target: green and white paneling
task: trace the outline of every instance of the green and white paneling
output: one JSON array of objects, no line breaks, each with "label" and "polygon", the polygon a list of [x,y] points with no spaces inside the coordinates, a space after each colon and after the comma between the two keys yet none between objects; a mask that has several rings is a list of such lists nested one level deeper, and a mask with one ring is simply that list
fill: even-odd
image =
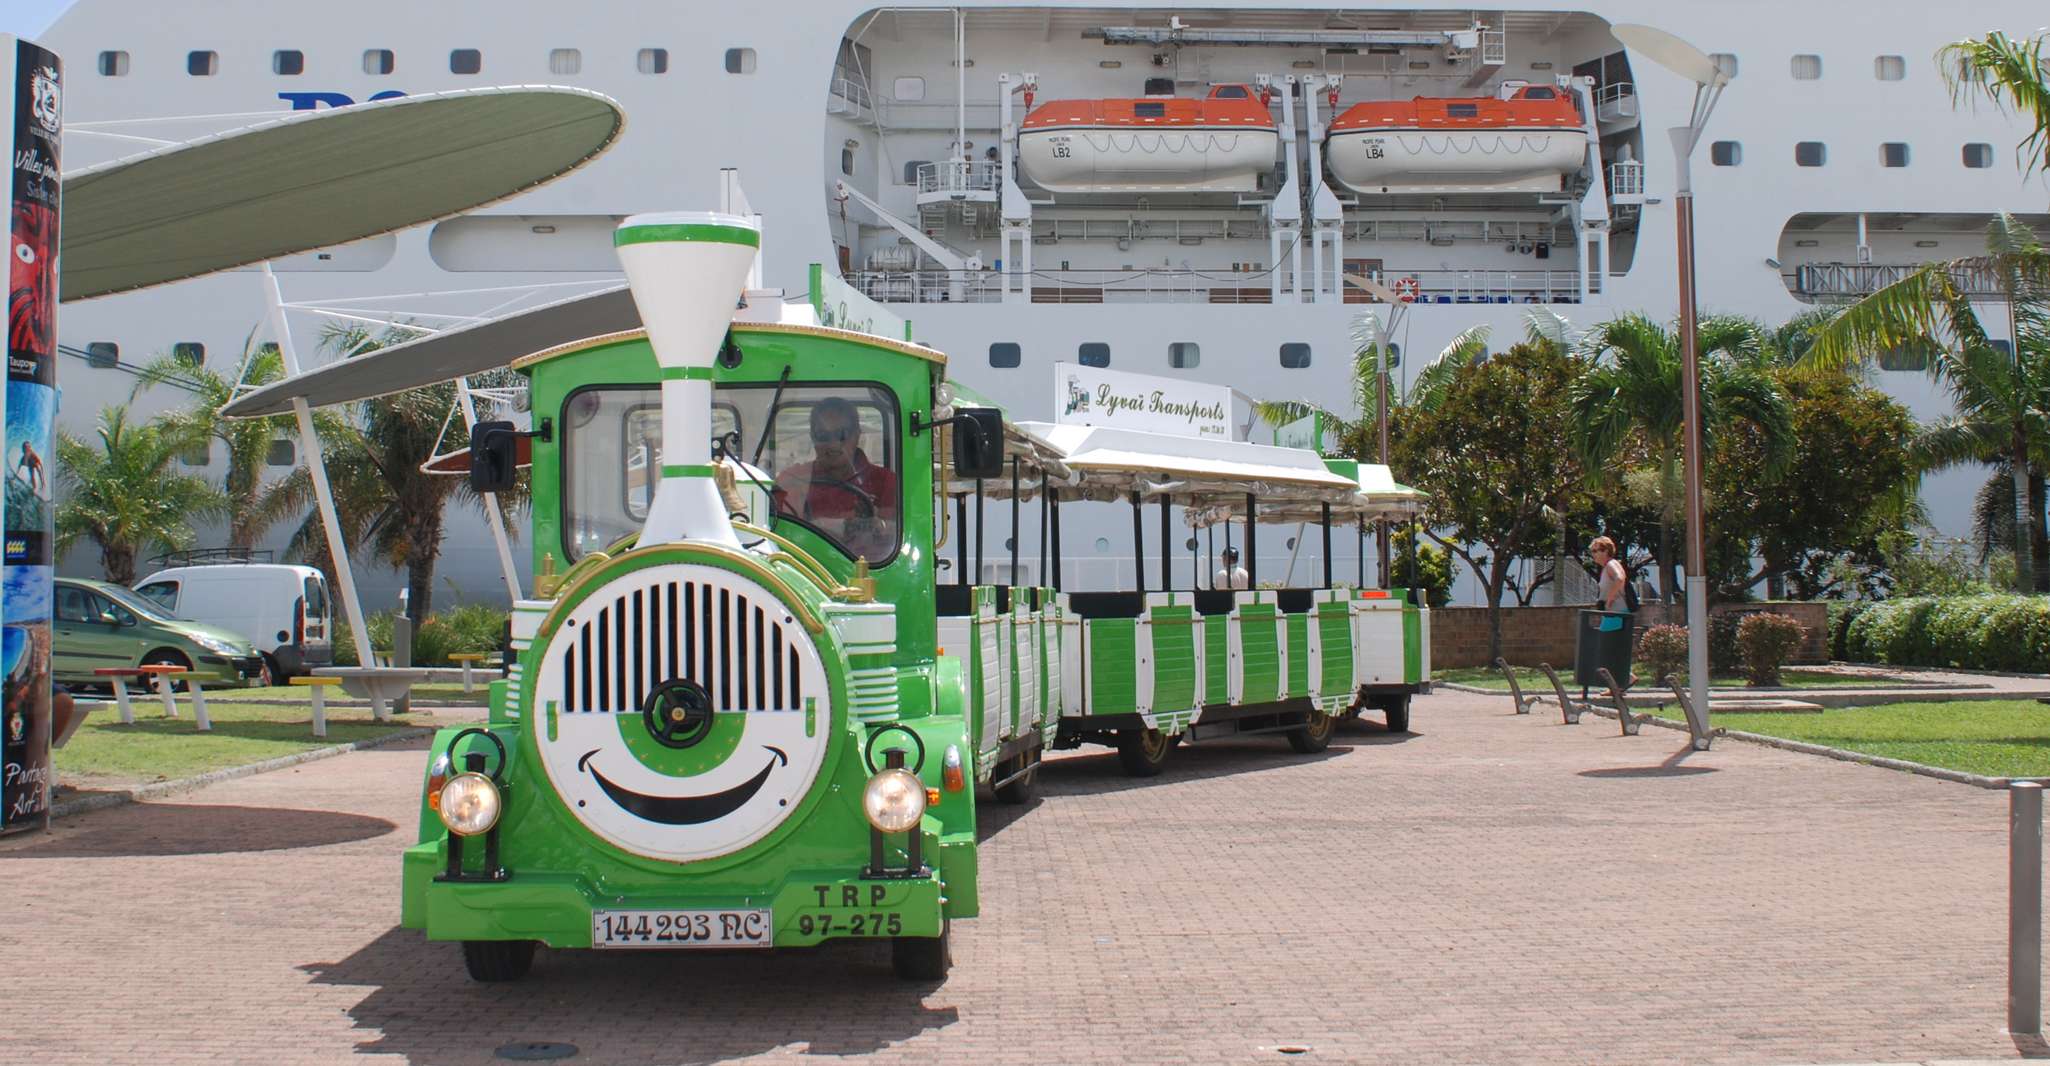
[{"label": "green and white paneling", "polygon": [[975,766],[978,780],[987,780],[1005,743],[1038,732],[1043,743],[1050,742],[1058,724],[1058,707],[1048,697],[1059,692],[1060,680],[1058,609],[1049,593],[1040,594],[1046,610],[1033,611],[1031,589],[1012,589],[1010,612],[999,613],[995,587],[979,586],[972,589],[970,614],[938,618],[938,645],[961,658],[968,678],[976,753]]}]

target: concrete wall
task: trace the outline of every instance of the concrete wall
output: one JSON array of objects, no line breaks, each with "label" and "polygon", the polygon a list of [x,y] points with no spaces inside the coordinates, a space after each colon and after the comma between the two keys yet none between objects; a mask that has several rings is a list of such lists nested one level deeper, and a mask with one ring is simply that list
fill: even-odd
[{"label": "concrete wall", "polygon": [[[1502,612],[1502,656],[1512,664],[1533,666],[1544,661],[1561,668],[1570,667],[1575,654],[1574,618],[1581,606],[1549,607],[1505,607]],[[1450,607],[1433,610],[1431,620],[1432,666],[1439,669],[1490,665],[1488,611],[1481,607]],[[1827,661],[1827,605],[1819,602],[1777,602],[1718,605],[1712,608],[1711,614],[1767,610],[1793,617],[1807,629],[1807,638],[1792,658],[1797,662]],[[1683,606],[1646,605],[1639,610],[1635,624],[1639,629],[1667,622],[1685,625]]]}]

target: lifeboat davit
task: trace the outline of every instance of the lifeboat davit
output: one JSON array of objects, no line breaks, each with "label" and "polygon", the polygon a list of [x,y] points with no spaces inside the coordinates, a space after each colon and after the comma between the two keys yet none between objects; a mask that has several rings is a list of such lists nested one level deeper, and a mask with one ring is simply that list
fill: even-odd
[{"label": "lifeboat davit", "polygon": [[1360,193],[1555,192],[1586,162],[1587,142],[1583,121],[1572,99],[1559,89],[1546,86],[1513,87],[1497,98],[1415,98],[1409,101],[1362,102],[1347,109],[1332,122],[1325,150],[1330,174],[1345,187]]},{"label": "lifeboat davit", "polygon": [[1055,100],[1030,111],[1019,130],[1018,157],[1022,175],[1050,192],[1254,192],[1261,176],[1274,170],[1280,140],[1265,98],[1246,84],[1215,85],[1202,100],[1158,96],[1138,98]]}]

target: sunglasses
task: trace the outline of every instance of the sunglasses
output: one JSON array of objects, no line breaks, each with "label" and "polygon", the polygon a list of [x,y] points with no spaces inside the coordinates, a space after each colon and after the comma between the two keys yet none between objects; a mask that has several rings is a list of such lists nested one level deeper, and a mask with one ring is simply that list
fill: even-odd
[{"label": "sunglasses", "polygon": [[857,431],[852,428],[827,429],[822,428],[811,430],[811,440],[815,443],[841,443],[852,439],[857,435]]}]

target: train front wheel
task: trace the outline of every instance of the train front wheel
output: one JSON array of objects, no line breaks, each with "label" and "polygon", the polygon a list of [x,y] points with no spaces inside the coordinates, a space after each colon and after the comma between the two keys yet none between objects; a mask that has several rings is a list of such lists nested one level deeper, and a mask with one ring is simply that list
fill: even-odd
[{"label": "train front wheel", "polygon": [[951,967],[950,938],[950,921],[943,919],[939,937],[897,937],[892,940],[892,959],[894,972],[900,979],[915,981],[936,981],[946,979]]},{"label": "train front wheel", "polygon": [[462,948],[465,966],[472,979],[482,982],[502,982],[519,980],[527,974],[534,959],[537,942],[530,940],[487,941],[462,941]]}]

